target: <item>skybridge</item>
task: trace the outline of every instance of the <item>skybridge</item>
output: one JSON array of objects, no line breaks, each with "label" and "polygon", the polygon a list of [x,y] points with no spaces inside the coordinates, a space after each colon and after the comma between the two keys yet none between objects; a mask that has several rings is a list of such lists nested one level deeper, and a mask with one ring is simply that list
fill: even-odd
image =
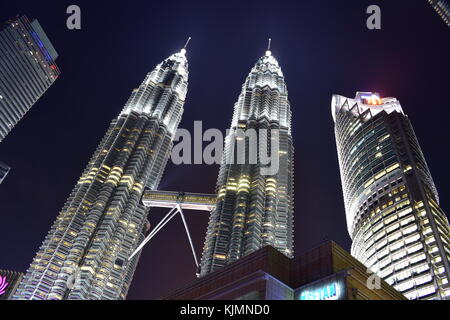
[{"label": "skybridge", "polygon": [[161,191],[155,191],[147,190],[144,194],[142,201],[145,206],[149,208],[166,208],[170,210],[159,223],[155,226],[147,237],[137,249],[133,253],[128,260],[130,260],[144,248],[146,244],[174,218],[178,215],[181,217],[191,248],[196,267],[199,268],[199,264],[188,226],[184,214],[184,210],[190,210],[211,212],[215,209],[217,200],[217,195],[213,194],[205,194],[181,192]]},{"label": "skybridge", "polygon": [[211,212],[215,208],[217,199],[217,195],[209,194],[188,193],[182,192],[158,191],[146,191],[143,197],[143,202],[146,207],[173,208],[177,205],[180,205],[181,209],[186,210],[206,211]]}]

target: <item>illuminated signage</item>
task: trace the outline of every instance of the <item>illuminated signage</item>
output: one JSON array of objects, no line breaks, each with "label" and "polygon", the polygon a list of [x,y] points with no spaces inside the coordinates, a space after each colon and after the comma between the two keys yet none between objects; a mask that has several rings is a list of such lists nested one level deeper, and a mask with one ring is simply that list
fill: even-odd
[{"label": "illuminated signage", "polygon": [[7,281],[7,278],[3,276],[0,276],[0,296],[5,294],[6,293],[6,289],[8,286],[9,285]]},{"label": "illuminated signage", "polygon": [[340,290],[340,286],[336,283],[332,283],[319,288],[318,288],[311,290],[306,290],[302,292],[301,293],[299,299],[302,300],[337,300],[340,295],[339,290]]},{"label": "illuminated signage", "polygon": [[362,94],[361,99],[364,104],[373,105],[381,105],[382,103],[382,101],[379,95],[375,94],[370,94],[372,95],[363,95]]}]

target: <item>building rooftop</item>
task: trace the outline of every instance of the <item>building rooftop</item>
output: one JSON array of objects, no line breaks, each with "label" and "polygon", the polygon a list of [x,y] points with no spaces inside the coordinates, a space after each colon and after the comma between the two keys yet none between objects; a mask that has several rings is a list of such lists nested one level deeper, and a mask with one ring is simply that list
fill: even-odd
[{"label": "building rooftop", "polygon": [[381,289],[368,292],[369,288],[363,288],[360,284],[366,282],[371,273],[364,265],[354,258],[335,242],[329,241],[292,259],[288,258],[269,245],[241,259],[199,279],[195,280],[179,289],[163,297],[164,300],[204,300],[213,299],[222,293],[232,291],[242,283],[247,283],[250,278],[257,274],[264,274],[273,278],[294,290],[296,289],[337,274],[342,273],[352,279],[352,287],[359,288],[359,297],[370,299],[403,300],[404,296],[391,287],[385,282],[381,280]]}]

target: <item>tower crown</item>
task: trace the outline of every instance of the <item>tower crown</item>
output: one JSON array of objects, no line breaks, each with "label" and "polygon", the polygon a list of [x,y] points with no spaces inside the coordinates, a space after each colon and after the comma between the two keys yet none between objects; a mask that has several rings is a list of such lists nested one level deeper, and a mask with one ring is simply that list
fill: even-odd
[{"label": "tower crown", "polygon": [[252,70],[251,73],[264,73],[268,71],[278,76],[283,77],[283,73],[276,58],[275,58],[270,50],[268,50],[265,54],[265,55],[260,58]]},{"label": "tower crown", "polygon": [[[349,98],[339,95],[333,95],[331,108],[334,121],[336,122],[336,116],[340,110],[344,108],[348,110],[356,117],[358,117],[364,113],[369,110],[371,115],[374,116],[379,113],[383,111],[387,112],[389,114],[393,112],[398,112],[403,114],[403,110],[401,106],[399,101],[395,98],[381,98],[378,93],[368,92],[357,92],[354,99]],[[357,109],[353,107],[357,105]]]},{"label": "tower crown", "polygon": [[[164,124],[168,125],[171,132],[178,126],[179,115],[182,111],[187,92],[189,71],[188,73],[188,62],[186,56],[186,49],[184,48],[178,52],[174,53],[159,64],[148,74],[142,84],[136,89],[132,93],[121,114],[128,114],[132,112],[143,113],[158,118],[164,117]],[[172,100],[161,103],[155,103],[162,95],[173,96]]]},{"label": "tower crown", "polygon": [[184,48],[180,50],[180,51],[173,54],[166,59],[161,63],[157,65],[154,71],[158,71],[158,69],[163,69],[169,67],[171,68],[171,70],[186,78],[185,80],[187,80],[188,74],[188,61],[186,56],[187,50]]}]

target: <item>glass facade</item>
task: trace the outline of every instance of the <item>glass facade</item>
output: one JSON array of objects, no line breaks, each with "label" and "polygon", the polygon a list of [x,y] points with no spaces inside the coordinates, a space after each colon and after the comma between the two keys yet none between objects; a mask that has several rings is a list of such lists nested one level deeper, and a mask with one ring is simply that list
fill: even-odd
[{"label": "glass facade", "polygon": [[134,90],[120,115],[112,121],[109,128],[48,234],[20,284],[14,299],[88,300],[95,299],[110,300],[125,299],[139,258],[138,255],[128,261],[132,253],[143,240],[149,228],[147,218],[148,210],[141,202],[145,187],[154,191],[158,186],[173,145],[173,139],[182,115],[187,92],[188,66],[184,49],[165,60],[149,73],[139,88]]},{"label": "glass facade", "polygon": [[58,77],[60,72],[54,61],[59,57],[37,20],[35,20],[30,23],[27,17],[23,16],[12,19],[0,27],[0,143],[12,129],[53,83]]},{"label": "glass facade", "polygon": [[377,94],[358,92],[355,99],[334,95],[332,102],[332,111],[335,122],[335,130],[344,196],[348,231],[353,241],[351,254],[409,299],[444,299],[450,296],[450,287],[448,282],[450,277],[450,230],[447,218],[439,206],[438,194],[420,146],[408,117],[404,114],[400,103],[394,98],[380,99]]},{"label": "glass facade", "polygon": [[[242,91],[234,108],[234,114],[230,131],[225,141],[224,157],[220,168],[217,186],[218,197],[216,207],[211,214],[199,273],[202,277],[265,246],[270,245],[289,257],[293,256],[293,161],[294,151],[291,133],[291,114],[287,90],[281,68],[269,50],[257,63],[248,76],[243,86]],[[266,146],[269,151],[276,139],[279,146],[279,153],[273,156],[279,164],[279,172],[272,175],[262,175],[261,148],[252,150],[249,131],[259,134],[259,147]],[[229,161],[237,152],[239,143],[244,146],[245,154],[249,157],[257,153],[257,160],[254,165],[247,157],[242,163]],[[240,136],[237,131],[245,134]]]}]

